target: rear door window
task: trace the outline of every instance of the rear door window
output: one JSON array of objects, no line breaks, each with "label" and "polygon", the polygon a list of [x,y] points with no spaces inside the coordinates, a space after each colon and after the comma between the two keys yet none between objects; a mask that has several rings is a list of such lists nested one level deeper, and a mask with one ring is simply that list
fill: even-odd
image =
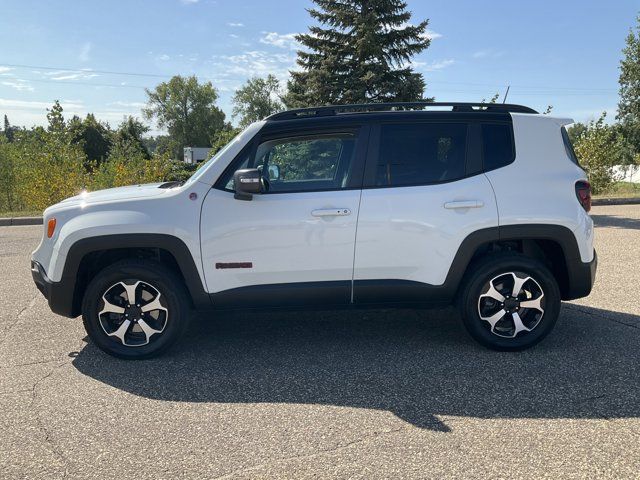
[{"label": "rear door window", "polygon": [[380,141],[375,176],[375,187],[393,187],[441,183],[455,180],[465,176],[466,147],[467,139],[467,125],[463,123],[415,123],[411,124],[383,124],[380,128]]}]

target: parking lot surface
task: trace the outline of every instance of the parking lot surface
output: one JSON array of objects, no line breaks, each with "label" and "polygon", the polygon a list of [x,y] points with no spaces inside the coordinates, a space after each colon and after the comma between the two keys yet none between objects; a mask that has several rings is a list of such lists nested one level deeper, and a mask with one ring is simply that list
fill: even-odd
[{"label": "parking lot surface", "polygon": [[208,318],[196,318],[182,342],[167,355],[150,361],[130,362],[110,358],[87,341],[81,322],[53,315],[31,280],[28,260],[41,235],[42,226],[0,228],[0,478],[150,478],[432,478],[455,477],[480,478],[640,478],[640,206],[610,206],[593,208],[600,265],[592,296],[564,305],[555,331],[541,345],[520,354],[487,351],[468,338],[453,310],[424,311],[402,310],[388,311],[231,313]]}]

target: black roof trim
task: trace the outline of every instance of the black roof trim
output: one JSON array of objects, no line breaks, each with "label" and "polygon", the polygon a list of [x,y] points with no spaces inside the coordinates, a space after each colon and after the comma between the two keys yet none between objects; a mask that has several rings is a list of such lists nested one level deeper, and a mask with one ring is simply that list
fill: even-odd
[{"label": "black roof trim", "polygon": [[529,107],[513,104],[483,103],[453,102],[405,102],[401,103],[389,103],[355,104],[325,106],[290,110],[274,114],[266,118],[267,121],[276,121],[341,115],[346,114],[375,113],[387,111],[403,111],[420,110],[433,107],[451,107],[451,111],[456,112],[503,112],[537,114],[538,112]]}]

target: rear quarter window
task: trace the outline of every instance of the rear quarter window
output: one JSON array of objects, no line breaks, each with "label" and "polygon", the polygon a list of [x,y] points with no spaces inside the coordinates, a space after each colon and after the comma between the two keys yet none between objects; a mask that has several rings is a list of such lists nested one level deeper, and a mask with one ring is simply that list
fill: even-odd
[{"label": "rear quarter window", "polygon": [[492,170],[503,167],[511,163],[515,160],[515,150],[511,125],[505,124],[482,124],[483,160],[483,166],[485,171]]},{"label": "rear quarter window", "polygon": [[568,133],[564,125],[561,129],[561,132],[566,153],[570,160],[576,165],[580,166],[578,159],[571,141],[569,137]]}]

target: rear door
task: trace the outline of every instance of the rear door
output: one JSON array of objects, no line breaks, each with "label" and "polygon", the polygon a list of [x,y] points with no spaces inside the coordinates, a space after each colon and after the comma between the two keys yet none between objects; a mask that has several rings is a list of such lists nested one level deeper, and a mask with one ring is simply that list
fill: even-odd
[{"label": "rear door", "polygon": [[437,301],[446,279],[454,258],[464,239],[473,232],[498,225],[498,215],[495,198],[490,183],[482,171],[481,134],[480,126],[472,121],[456,121],[452,114],[447,121],[402,122],[382,123],[372,126],[371,137],[360,209],[354,267],[354,302],[359,303],[402,302],[424,302]]},{"label": "rear door", "polygon": [[[233,162],[204,201],[201,219],[202,253],[207,286],[216,306],[250,306],[328,304],[344,304],[350,302],[356,227],[369,127],[347,126],[328,129],[299,129],[262,135]],[[258,168],[269,176],[270,190],[247,201],[234,199],[233,172],[242,168]]]}]

